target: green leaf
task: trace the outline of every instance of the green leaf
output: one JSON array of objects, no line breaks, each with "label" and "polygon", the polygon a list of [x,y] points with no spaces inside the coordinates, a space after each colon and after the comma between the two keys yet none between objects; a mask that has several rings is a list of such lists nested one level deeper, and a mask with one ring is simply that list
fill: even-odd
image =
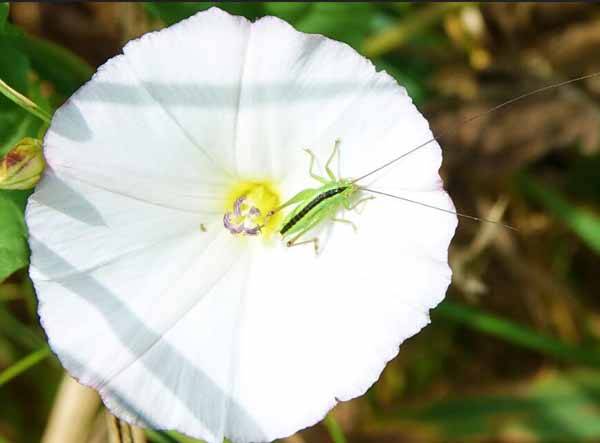
[{"label": "green leaf", "polygon": [[265,13],[275,16],[294,24],[307,13],[311,10],[313,4],[304,2],[265,2],[264,5]]},{"label": "green leaf", "polygon": [[[37,118],[18,106],[5,96],[0,93],[0,157],[12,148],[18,141],[27,136],[37,137],[43,123]],[[7,40],[3,38],[0,41],[0,51],[3,55],[0,59],[0,78],[18,92],[24,95],[30,94],[45,111],[49,111],[47,101],[43,100],[39,91],[39,84],[33,82],[29,83],[31,66],[27,57],[20,51],[11,46]]]},{"label": "green leaf", "polygon": [[84,83],[90,79],[93,73],[93,68],[82,59],[63,47],[48,41],[24,34],[15,27],[10,27],[14,31],[3,37],[6,42],[29,58],[32,67],[42,78],[51,82],[59,93],[66,97],[71,95]]},{"label": "green leaf", "polygon": [[26,227],[23,218],[23,211],[28,191],[0,191],[0,282],[4,280],[14,272],[28,265],[29,251],[27,241]]},{"label": "green leaf", "polygon": [[153,18],[162,20],[166,25],[171,25],[191,16],[200,11],[208,9],[215,6],[232,14],[241,15],[253,20],[260,16],[264,15],[263,3],[259,2],[188,2],[146,2],[144,5],[147,12]]},{"label": "green leaf", "polygon": [[502,394],[484,394],[450,398],[431,403],[419,408],[404,407],[400,410],[388,413],[376,419],[379,426],[383,424],[400,429],[411,429],[425,437],[424,441],[478,442],[485,441],[503,441],[570,442],[597,441],[600,437],[600,410],[597,406],[600,395],[600,372],[579,370],[564,374],[546,374],[526,384],[521,383],[502,387]]},{"label": "green leaf", "polygon": [[579,208],[571,203],[558,191],[546,185],[543,185],[528,176],[524,175],[519,178],[519,183],[525,194],[541,204],[575,233],[578,235],[587,246],[598,254],[600,254],[600,217],[585,209]]},{"label": "green leaf", "polygon": [[378,70],[385,70],[390,75],[396,79],[398,83],[406,88],[410,97],[411,97],[415,104],[419,104],[423,102],[428,95],[422,80],[425,76],[424,74],[418,75],[413,72],[410,72],[404,65],[402,70],[393,65],[382,60],[375,60],[375,64]]},{"label": "green leaf", "polygon": [[[31,68],[28,58],[18,50],[13,47],[5,38],[0,38],[0,53],[2,53],[2,57],[0,57],[0,77],[12,87],[22,94],[26,94],[28,90],[28,74]],[[5,110],[8,105],[13,106],[9,99],[3,96],[0,99],[0,109]]]},{"label": "green leaf", "polygon": [[309,33],[315,33],[322,34],[328,37],[345,42],[356,48],[360,46],[363,40],[371,31],[376,25],[378,10],[373,3],[347,3],[326,2],[322,3],[310,3],[310,10],[294,23],[298,30]]},{"label": "green leaf", "polygon": [[9,12],[9,3],[7,2],[0,2],[0,34],[4,31],[8,16]]}]

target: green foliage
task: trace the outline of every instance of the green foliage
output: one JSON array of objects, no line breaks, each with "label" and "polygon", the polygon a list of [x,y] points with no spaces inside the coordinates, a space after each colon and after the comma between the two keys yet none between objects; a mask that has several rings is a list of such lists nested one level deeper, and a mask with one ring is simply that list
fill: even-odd
[{"label": "green foliage", "polygon": [[545,355],[562,360],[600,368],[600,352],[567,344],[508,320],[500,318],[496,315],[484,312],[475,308],[446,301],[436,308],[434,315],[465,325],[474,330],[495,336],[512,344],[530,349]]},{"label": "green foliage", "polygon": [[327,36],[347,43],[354,47],[359,47],[361,43],[370,32],[374,30],[376,23],[375,19],[377,12],[376,6],[372,3],[347,3],[325,2],[323,3],[309,3],[310,7],[297,17],[294,23],[298,30],[309,33],[319,33]]},{"label": "green foliage", "polygon": [[25,200],[28,193],[25,191],[0,191],[0,282],[17,270],[28,265],[29,248],[28,250],[25,224],[23,218],[23,212]]},{"label": "green foliage", "polygon": [[306,16],[313,8],[314,3],[298,2],[265,2],[264,7],[265,13],[271,15],[278,17],[291,23],[297,23],[302,18]]},{"label": "green foliage", "polygon": [[[23,212],[28,191],[0,191],[0,282],[17,270],[28,265],[28,250]],[[40,120],[28,112],[16,105],[6,97],[0,95],[0,155],[4,155],[9,150],[21,139],[26,136],[36,137],[43,124]],[[6,41],[0,39],[0,52],[11,55],[8,57],[0,57],[0,78],[9,81],[15,89],[22,93],[26,93],[35,88],[28,83],[28,76],[30,68],[29,60],[19,51],[8,45]]]},{"label": "green foliage", "polygon": [[227,11],[232,14],[241,15],[253,20],[264,14],[263,4],[260,2],[229,2],[225,3],[219,2],[146,2],[144,5],[148,13],[154,18],[163,21],[166,25],[170,25],[189,17],[197,12],[205,10],[215,6]]},{"label": "green foliage", "polygon": [[[18,93],[30,99],[40,107],[39,114],[50,114],[52,109],[51,102],[61,100],[56,97],[45,97],[41,92],[40,78],[51,82],[60,94],[69,95],[91,76],[92,72],[91,68],[67,50],[54,44],[28,36],[7,22],[8,6],[5,2],[0,7],[0,79]],[[17,270],[27,266],[29,253],[23,213],[26,199],[31,191],[0,191],[0,282]],[[2,156],[24,137],[42,137],[45,125],[41,119],[16,104],[4,95],[0,94],[0,156]]]},{"label": "green foliage", "polygon": [[404,45],[409,41],[418,37],[421,39],[434,37],[434,34],[425,32],[443,19],[448,13],[472,4],[467,2],[459,3],[442,3],[436,4],[432,4],[427,7],[418,10],[392,26],[387,27],[380,32],[365,41],[362,48],[365,54],[372,57],[376,57],[394,50]]},{"label": "green foliage", "polygon": [[0,2],[0,32],[3,32],[5,28],[8,16],[9,10],[9,3],[7,2]]},{"label": "green foliage", "polygon": [[327,429],[331,439],[335,443],[347,443],[347,440],[341,427],[339,424],[331,414],[328,414],[324,420],[324,424]]},{"label": "green foliage", "polygon": [[524,193],[544,206],[547,210],[579,236],[587,246],[598,254],[600,254],[600,217],[588,210],[580,208],[572,204],[558,191],[546,185],[542,185],[535,180],[523,174],[519,181]]},{"label": "green foliage", "polygon": [[501,394],[475,395],[445,399],[419,408],[407,408],[383,415],[378,421],[392,424],[399,429],[412,429],[426,437],[428,441],[465,442],[481,441],[484,436],[486,441],[527,441],[550,442],[564,441],[575,442],[596,440],[600,438],[600,411],[597,406],[600,396],[600,373],[596,371],[580,371],[563,374],[549,374],[526,384],[520,384],[504,387]]},{"label": "green foliage", "polygon": [[48,41],[39,39],[35,37],[18,33],[6,37],[6,40],[29,58],[32,67],[40,77],[52,83],[58,93],[64,98],[66,98],[71,95],[84,83],[92,77],[93,69],[85,61],[68,50],[60,46]]},{"label": "green foliage", "polygon": [[[172,431],[158,431],[147,429],[146,432],[148,438],[150,442],[157,443],[201,443],[201,440],[194,439]],[[226,439],[225,442],[229,442]]]},{"label": "green foliage", "polygon": [[[24,136],[29,135],[36,135],[29,133],[36,130],[36,124],[39,128],[40,124],[35,117],[30,115],[27,111],[18,107],[10,100],[6,97],[0,94],[0,155],[2,155]],[[10,45],[4,40],[0,39],[0,51],[3,55],[0,59],[0,78],[20,93],[27,94],[29,87],[27,79],[28,74],[31,68],[28,58]]]},{"label": "green foliage", "polygon": [[39,328],[32,329],[20,321],[10,313],[4,303],[0,303],[0,336],[9,338],[21,347],[29,351],[41,348],[46,343],[39,332]]},{"label": "green foliage", "polygon": [[34,366],[51,355],[50,348],[46,345],[40,349],[31,353],[0,373],[0,387]]}]

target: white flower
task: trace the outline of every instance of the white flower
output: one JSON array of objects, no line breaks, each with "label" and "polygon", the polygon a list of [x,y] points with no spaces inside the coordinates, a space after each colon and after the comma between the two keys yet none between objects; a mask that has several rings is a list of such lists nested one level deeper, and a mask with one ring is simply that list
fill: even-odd
[{"label": "white flower", "polygon": [[[335,139],[341,139],[340,174],[344,177],[357,177],[432,137],[427,124],[401,86],[346,45],[320,36],[301,34],[279,19],[268,17],[253,22],[213,9],[131,42],[57,111],[44,142],[48,169],[29,202],[26,215],[32,252],[31,275],[40,301],[39,314],[52,348],[71,375],[99,391],[110,410],[128,421],[158,428],[170,428],[214,442],[225,436],[238,442],[274,440],[317,422],[338,402],[362,395],[376,381],[386,362],[397,354],[399,345],[428,323],[428,311],[442,300],[450,280],[446,251],[456,225],[455,216],[379,196],[366,204],[362,214],[348,213],[359,229],[326,221],[328,243],[317,257],[311,247],[288,248],[274,235],[232,235],[223,225],[223,218],[244,186],[263,183],[267,207],[317,183],[308,175],[308,158],[302,148],[311,148],[322,161],[329,156]],[[440,146],[434,142],[373,177],[372,187],[452,210],[437,171],[441,162]]]}]

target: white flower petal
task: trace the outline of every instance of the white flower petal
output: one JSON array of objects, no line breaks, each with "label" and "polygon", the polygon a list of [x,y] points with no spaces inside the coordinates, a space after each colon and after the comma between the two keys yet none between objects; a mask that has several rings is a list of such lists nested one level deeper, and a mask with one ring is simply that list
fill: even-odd
[{"label": "white flower petal", "polygon": [[[205,216],[167,208],[113,192],[75,180],[57,177],[54,171],[47,170],[42,180],[29,200],[26,215],[26,219],[30,233],[43,243],[44,250],[32,245],[31,274],[34,279],[53,279],[65,277],[73,273],[82,272],[117,261],[123,257],[161,243],[186,236],[200,235],[200,223],[209,221]],[[54,254],[60,256],[69,266],[63,266],[52,259]]]},{"label": "white flower petal", "polygon": [[251,24],[244,17],[232,16],[216,8],[211,9],[180,22],[164,30],[147,34],[127,44],[123,50],[132,70],[156,103],[164,110],[190,139],[222,168],[231,173],[235,173],[235,151],[238,111],[246,53]]},{"label": "white flower petal", "polygon": [[[429,320],[428,311],[442,300],[451,276],[447,261],[447,248],[456,226],[456,217],[407,203],[386,200],[382,197],[368,203],[362,215],[346,214],[359,226],[356,234],[350,226],[336,225],[326,250],[316,259],[311,245],[260,251],[247,283],[246,310],[241,333],[239,373],[239,401],[255,418],[270,439],[279,438],[316,422],[339,400],[347,400],[362,394],[376,381],[386,362],[395,356],[402,341],[418,332]],[[453,210],[452,204],[444,192],[430,193],[425,202]]]},{"label": "white flower petal", "polygon": [[[237,359],[236,341],[241,303],[248,264],[248,251],[240,250],[238,240],[223,230],[214,230],[212,234],[184,236],[123,257],[119,261],[84,272],[73,272],[64,277],[51,280],[34,279],[40,303],[39,313],[51,345],[65,367],[83,383],[98,389],[106,403],[116,414],[136,423],[159,428],[173,428],[213,441],[220,441],[227,426],[228,410],[239,411],[236,417],[245,417],[231,397],[232,384],[235,380],[232,365]],[[52,257],[59,267],[69,267],[63,258],[46,250],[36,237],[32,239],[32,249]]]},{"label": "white flower petal", "polygon": [[[223,170],[215,167],[214,163],[182,130],[180,126],[154,99],[133,72],[124,56],[116,56],[103,65],[88,83],[81,88],[56,112],[51,126],[44,139],[44,152],[48,165],[56,174],[141,200],[176,209],[199,212],[222,207],[222,202],[215,202],[215,195],[223,195],[228,178]],[[148,47],[148,55],[152,57],[152,48]]]},{"label": "white flower petal", "polygon": [[[283,21],[273,17],[265,17],[252,25],[246,56],[238,126],[238,168],[250,175],[264,175],[265,164],[273,176],[280,178],[292,174],[290,187],[313,185],[308,176],[308,158],[302,150],[306,148],[313,149],[323,164],[331,153],[336,139],[341,139],[341,167],[339,172],[344,177],[357,177],[432,138],[428,124],[412,103],[404,88],[385,72],[377,72],[371,62],[347,45],[321,36],[299,33]],[[437,174],[441,161],[441,153],[437,143],[431,143],[388,171],[394,170],[392,182],[404,189],[438,190],[442,184]]]}]

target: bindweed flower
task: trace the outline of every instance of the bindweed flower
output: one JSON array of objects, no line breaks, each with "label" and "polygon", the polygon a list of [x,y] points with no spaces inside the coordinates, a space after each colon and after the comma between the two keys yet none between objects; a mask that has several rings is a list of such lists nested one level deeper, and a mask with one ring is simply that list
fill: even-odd
[{"label": "bindweed flower", "polygon": [[[322,223],[316,230],[326,241],[317,257],[311,247],[286,248],[277,231],[282,215],[268,216],[296,192],[314,185],[303,148],[310,148],[321,160],[328,157],[336,139],[340,139],[340,175],[354,178],[432,137],[428,125],[400,85],[346,45],[320,36],[300,33],[278,18],[266,17],[253,23],[213,8],[164,30],[148,34],[126,45],[122,54],[111,59],[57,111],[43,143],[48,167],[30,202],[26,214],[32,253],[31,273],[39,300],[39,314],[50,344],[66,369],[81,382],[98,390],[111,412],[128,421],[150,427],[174,429],[215,443],[225,437],[237,442],[271,441],[317,422],[337,403],[361,395],[374,383],[401,343],[429,323],[428,311],[441,301],[451,279],[446,252],[456,225],[455,216],[380,197],[366,204],[361,214],[347,213],[357,225],[357,232],[345,224]],[[435,142],[373,177],[372,186],[452,210],[438,174],[442,152]]]},{"label": "bindweed flower", "polygon": [[39,181],[43,172],[45,165],[42,149],[42,145],[40,141],[34,138],[26,137],[14,146],[0,161],[0,189],[9,190],[23,190],[33,188]]}]

